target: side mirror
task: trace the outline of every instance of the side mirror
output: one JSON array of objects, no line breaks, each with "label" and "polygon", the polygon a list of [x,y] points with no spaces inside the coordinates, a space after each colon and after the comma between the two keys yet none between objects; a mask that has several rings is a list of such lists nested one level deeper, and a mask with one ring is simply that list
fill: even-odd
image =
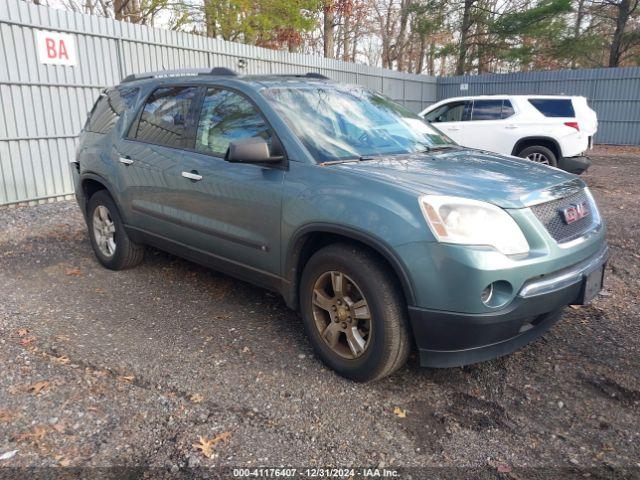
[{"label": "side mirror", "polygon": [[284,158],[281,156],[272,156],[270,152],[269,146],[263,138],[257,137],[251,137],[230,142],[225,159],[231,163],[275,163],[279,162]]}]

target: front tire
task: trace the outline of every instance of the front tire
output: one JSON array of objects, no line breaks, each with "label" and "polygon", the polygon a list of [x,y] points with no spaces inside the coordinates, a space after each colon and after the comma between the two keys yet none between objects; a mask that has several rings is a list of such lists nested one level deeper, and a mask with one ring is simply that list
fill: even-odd
[{"label": "front tire", "polygon": [[302,315],[306,330],[316,353],[328,366],[343,376],[352,380],[363,382],[379,379],[392,373],[405,364],[410,351],[410,337],[404,298],[397,285],[397,280],[389,268],[372,254],[355,246],[340,243],[331,245],[316,252],[307,263],[303,272],[300,287],[300,296]]},{"label": "front tire", "polygon": [[539,163],[555,167],[558,165],[556,155],[549,148],[542,146],[531,146],[523,149],[519,152],[517,156]]},{"label": "front tire", "polygon": [[106,190],[100,190],[90,197],[87,212],[87,222],[90,240],[96,257],[103,266],[112,270],[120,270],[137,266],[144,258],[144,247],[133,242],[129,237],[126,232],[116,204]]}]

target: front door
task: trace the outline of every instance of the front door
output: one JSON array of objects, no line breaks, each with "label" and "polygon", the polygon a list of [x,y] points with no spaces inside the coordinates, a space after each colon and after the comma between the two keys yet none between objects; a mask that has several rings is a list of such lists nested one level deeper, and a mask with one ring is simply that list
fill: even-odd
[{"label": "front door", "polygon": [[472,102],[464,100],[449,102],[441,106],[425,115],[425,119],[436,126],[457,143],[464,146],[473,147],[464,141],[469,139],[465,136],[464,124],[469,119]]}]

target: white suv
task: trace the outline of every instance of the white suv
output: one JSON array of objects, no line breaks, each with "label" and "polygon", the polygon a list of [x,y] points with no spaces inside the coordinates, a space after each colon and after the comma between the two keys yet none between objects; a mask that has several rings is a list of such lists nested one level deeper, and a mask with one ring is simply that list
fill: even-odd
[{"label": "white suv", "polygon": [[591,160],[581,155],[592,146],[592,139],[597,129],[597,115],[587,104],[586,98],[578,96],[504,95],[461,97],[449,98],[434,104],[419,114],[462,146],[517,156],[564,169],[573,173],[581,173],[589,167]]}]

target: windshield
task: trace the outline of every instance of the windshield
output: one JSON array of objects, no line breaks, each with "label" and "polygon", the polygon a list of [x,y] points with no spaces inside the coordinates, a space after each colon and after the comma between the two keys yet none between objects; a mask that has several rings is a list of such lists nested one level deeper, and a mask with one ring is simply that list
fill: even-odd
[{"label": "windshield", "polygon": [[275,87],[262,90],[262,94],[280,114],[318,162],[365,158],[373,156],[424,152],[430,148],[445,145],[455,145],[453,141],[404,107],[381,95],[356,86],[334,85],[310,86],[300,87]]}]

